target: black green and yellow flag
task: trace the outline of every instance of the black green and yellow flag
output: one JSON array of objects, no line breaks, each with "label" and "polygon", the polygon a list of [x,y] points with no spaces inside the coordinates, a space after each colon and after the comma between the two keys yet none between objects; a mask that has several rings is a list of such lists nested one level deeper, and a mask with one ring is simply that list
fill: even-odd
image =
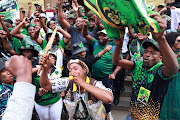
[{"label": "black green and yellow flag", "polygon": [[97,15],[103,20],[103,24],[105,28],[109,38],[115,38],[117,39],[122,38],[124,37],[124,33],[125,27],[135,28],[136,27],[138,28],[139,32],[143,33],[144,35],[148,33],[151,29],[154,32],[160,32],[160,29],[158,24],[157,21],[152,18],[149,17],[148,14],[151,14],[153,11],[148,10],[143,0],[84,0],[85,5],[92,11]]}]

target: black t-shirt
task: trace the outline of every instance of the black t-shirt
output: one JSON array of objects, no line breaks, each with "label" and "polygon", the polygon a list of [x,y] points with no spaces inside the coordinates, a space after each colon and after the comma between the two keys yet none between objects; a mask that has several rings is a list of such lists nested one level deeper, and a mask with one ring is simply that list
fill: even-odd
[{"label": "black t-shirt", "polygon": [[87,53],[89,53],[89,44],[83,36],[81,32],[77,31],[77,29],[71,25],[70,26],[69,32],[71,36],[71,49],[73,45],[74,44],[78,42],[82,41],[83,45],[87,48]]},{"label": "black t-shirt", "polygon": [[[145,119],[143,120],[149,119],[153,119],[158,120],[162,103],[163,103],[164,97],[166,95],[170,81],[172,80],[172,76],[171,78],[169,78],[164,75],[163,76],[162,69],[163,65],[162,62],[157,63],[157,64],[148,70],[145,70],[143,67],[143,61],[139,61],[141,62],[134,62],[134,68],[132,71],[133,76],[134,74],[134,79],[132,89],[131,103],[130,108],[132,116],[137,119]],[[144,96],[146,97],[141,97]]]}]

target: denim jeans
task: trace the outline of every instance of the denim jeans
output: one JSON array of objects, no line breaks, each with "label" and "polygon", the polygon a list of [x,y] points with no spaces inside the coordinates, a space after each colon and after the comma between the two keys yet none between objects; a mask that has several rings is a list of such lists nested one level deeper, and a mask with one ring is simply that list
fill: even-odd
[{"label": "denim jeans", "polygon": [[126,118],[124,119],[127,120],[131,120],[130,113],[128,113]]},{"label": "denim jeans", "polygon": [[[124,89],[124,79],[126,70],[123,68],[116,74],[115,80],[113,80],[113,90],[114,98],[119,98],[120,96],[120,91],[123,87]],[[116,68],[116,66],[113,67]]]}]

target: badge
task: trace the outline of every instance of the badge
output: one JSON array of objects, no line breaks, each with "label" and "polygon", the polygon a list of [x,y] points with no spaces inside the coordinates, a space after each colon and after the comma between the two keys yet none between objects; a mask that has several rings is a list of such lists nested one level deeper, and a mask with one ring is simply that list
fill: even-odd
[{"label": "badge", "polygon": [[148,101],[151,91],[147,89],[145,89],[145,88],[141,86],[139,91],[137,100],[139,101],[145,105],[147,105]]},{"label": "badge", "polygon": [[135,52],[133,56],[133,60],[138,61],[139,61],[140,56],[141,55]]}]

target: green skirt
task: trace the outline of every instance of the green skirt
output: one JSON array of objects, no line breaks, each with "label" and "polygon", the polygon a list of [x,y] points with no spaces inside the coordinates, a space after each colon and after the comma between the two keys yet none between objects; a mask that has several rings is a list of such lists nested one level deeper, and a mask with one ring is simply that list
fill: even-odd
[{"label": "green skirt", "polygon": [[180,120],[180,71],[179,69],[178,75],[170,82],[169,86],[168,91],[164,99],[164,101],[161,109],[160,116],[160,120]]}]

